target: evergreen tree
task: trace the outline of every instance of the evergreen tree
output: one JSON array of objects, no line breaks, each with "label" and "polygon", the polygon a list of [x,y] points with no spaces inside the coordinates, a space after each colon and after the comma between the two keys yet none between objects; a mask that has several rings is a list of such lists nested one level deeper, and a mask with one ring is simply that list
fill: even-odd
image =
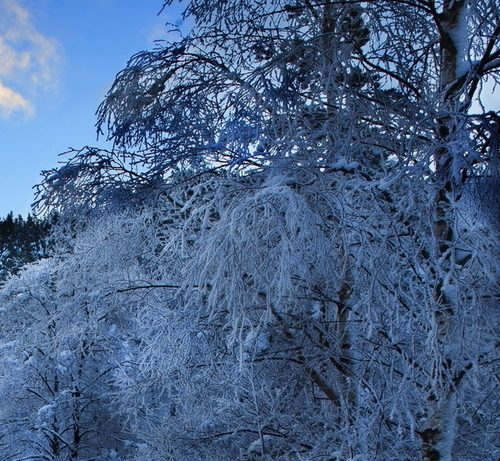
[{"label": "evergreen tree", "polygon": [[51,225],[55,222],[56,218],[46,219],[37,219],[28,214],[26,220],[20,215],[15,219],[11,211],[7,217],[0,221],[0,280],[4,280],[9,276],[17,273],[24,265],[35,261],[48,255],[48,243],[47,239],[50,232]]}]

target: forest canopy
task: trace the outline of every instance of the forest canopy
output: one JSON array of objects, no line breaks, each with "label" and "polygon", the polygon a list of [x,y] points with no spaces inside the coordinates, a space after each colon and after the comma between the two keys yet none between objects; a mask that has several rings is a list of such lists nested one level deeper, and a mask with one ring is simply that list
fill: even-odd
[{"label": "forest canopy", "polygon": [[20,214],[16,219],[11,211],[6,217],[0,220],[0,280],[5,280],[11,275],[17,273],[25,264],[33,262],[43,257],[48,256],[48,238],[51,226],[58,219],[54,216],[48,219],[36,219],[29,214],[25,220]]},{"label": "forest canopy", "polygon": [[184,11],[196,24],[187,37],[173,29],[153,50],[136,53],[120,73],[97,111],[97,130],[115,146],[108,151],[87,147],[69,152],[66,163],[43,174],[35,206],[37,213],[57,213],[60,219],[51,231],[52,253],[9,279],[1,290],[0,324],[0,449],[10,461],[164,460],[431,461],[497,461],[500,456],[499,331],[498,174],[500,113],[484,109],[485,85],[500,83],[500,11],[496,0],[287,1],[191,0]]}]

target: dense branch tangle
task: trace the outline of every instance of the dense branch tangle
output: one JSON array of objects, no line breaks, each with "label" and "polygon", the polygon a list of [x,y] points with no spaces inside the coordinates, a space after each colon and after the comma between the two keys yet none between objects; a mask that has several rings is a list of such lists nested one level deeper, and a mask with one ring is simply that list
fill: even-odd
[{"label": "dense branch tangle", "polygon": [[498,166],[498,115],[491,112],[468,114],[486,76],[499,80],[498,6],[494,0],[460,1],[232,1],[193,0],[186,9],[198,22],[189,37],[159,43],[156,50],[136,54],[122,71],[98,111],[98,126],[116,145],[112,152],[83,149],[58,171],[46,172],[39,203],[70,210],[71,204],[118,213],[101,221],[121,220],[131,226],[126,235],[110,231],[142,251],[131,262],[116,245],[111,261],[130,261],[124,276],[106,289],[106,299],[118,296],[134,306],[139,339],[126,343],[135,356],[116,372],[121,404],[138,436],[148,441],[153,459],[252,459],[257,455],[275,459],[355,460],[420,459],[431,461],[498,459],[498,402],[490,390],[497,385],[493,365],[498,358],[498,316],[491,302],[498,291],[497,237],[492,212],[477,204],[479,193],[491,196]]}]

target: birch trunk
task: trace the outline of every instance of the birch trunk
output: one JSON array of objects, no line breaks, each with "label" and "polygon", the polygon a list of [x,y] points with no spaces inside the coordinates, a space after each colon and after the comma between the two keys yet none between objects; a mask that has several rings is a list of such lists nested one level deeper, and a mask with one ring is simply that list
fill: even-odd
[{"label": "birch trunk", "polygon": [[454,244],[458,236],[455,221],[455,203],[458,198],[457,185],[453,177],[452,167],[456,153],[449,147],[456,136],[456,116],[447,114],[455,114],[459,104],[458,95],[452,94],[451,89],[459,76],[460,65],[464,57],[464,40],[467,36],[466,29],[468,2],[464,0],[445,0],[443,6],[443,10],[439,17],[438,27],[440,32],[441,60],[440,88],[443,99],[443,113],[438,120],[439,136],[435,157],[438,188],[435,201],[434,218],[435,257],[437,262],[436,267],[434,327],[435,341],[433,372],[428,395],[428,410],[426,426],[421,434],[423,443],[423,461],[451,461],[455,432],[457,413],[456,392],[464,371],[457,359],[456,353],[460,348],[460,336],[456,319],[459,306],[457,293],[458,287],[457,265],[454,260]]}]

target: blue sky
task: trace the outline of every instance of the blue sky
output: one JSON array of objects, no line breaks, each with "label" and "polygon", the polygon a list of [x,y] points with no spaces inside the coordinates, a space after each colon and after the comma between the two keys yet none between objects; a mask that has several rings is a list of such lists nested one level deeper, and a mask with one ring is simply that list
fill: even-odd
[{"label": "blue sky", "polygon": [[[95,111],[113,82],[116,74],[124,68],[128,59],[136,52],[154,47],[154,39],[166,38],[167,22],[181,24],[181,7],[170,7],[158,16],[164,0],[0,0],[0,218],[6,216],[9,211],[26,216],[34,199],[33,186],[41,181],[40,172],[55,167],[62,159],[59,154],[71,148],[79,149],[87,145],[109,148],[103,140],[96,142]],[[489,110],[498,110],[499,100],[498,92],[492,96],[492,89],[490,84],[485,99]]]},{"label": "blue sky", "polygon": [[103,141],[96,142],[95,111],[113,82],[115,76],[125,65],[128,59],[136,52],[154,47],[154,39],[166,38],[166,22],[181,23],[180,8],[170,8],[157,15],[163,4],[162,0],[0,0],[0,217],[6,216],[9,211],[26,216],[34,199],[32,187],[40,181],[40,171],[55,167],[61,158],[57,155],[71,148],[80,148],[86,145],[107,147]]}]

